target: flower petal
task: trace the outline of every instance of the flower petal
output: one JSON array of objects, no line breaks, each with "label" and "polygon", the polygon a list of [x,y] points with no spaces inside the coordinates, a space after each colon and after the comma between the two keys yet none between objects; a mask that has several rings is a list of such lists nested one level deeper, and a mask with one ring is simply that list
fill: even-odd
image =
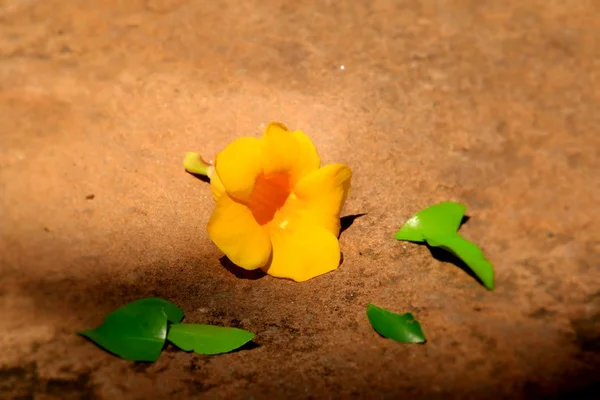
[{"label": "flower petal", "polygon": [[210,218],[207,228],[210,238],[221,251],[234,263],[242,268],[250,270],[259,268],[266,265],[271,255],[271,241],[265,230],[255,220],[249,208],[233,200],[227,193],[223,193],[220,197]]},{"label": "flower petal", "polygon": [[321,162],[320,157],[316,148],[309,136],[299,130],[291,132],[291,133],[297,142],[298,146],[296,151],[300,153],[299,157],[302,157],[311,170],[317,169],[321,166]]},{"label": "flower petal", "polygon": [[270,230],[271,239],[273,248],[272,260],[268,266],[264,268],[269,275],[280,278],[289,278],[299,283],[337,269],[340,261],[340,248],[337,238],[329,231],[324,228],[307,223],[297,219],[287,225],[283,224],[275,229]]},{"label": "flower petal", "polygon": [[221,196],[225,191],[225,188],[219,176],[215,171],[211,176],[210,180],[211,190],[213,197],[215,201],[218,201]]},{"label": "flower petal", "polygon": [[261,160],[263,156],[260,139],[249,137],[242,137],[229,144],[224,150],[217,154],[215,164],[216,171],[226,191],[235,198],[242,200],[248,199],[253,190],[256,178],[261,171]]},{"label": "flower petal", "polygon": [[310,138],[301,131],[291,132],[284,124],[277,122],[271,122],[266,127],[262,138],[263,160],[262,164],[264,173],[269,174],[280,172],[287,172],[290,176],[290,186],[293,187],[302,177],[319,168],[320,164],[320,158],[316,149]]},{"label": "flower petal", "polygon": [[289,198],[276,217],[277,224],[287,217],[301,219],[309,223],[323,227],[330,231],[334,236],[338,237],[340,228],[340,214],[349,192],[351,184],[352,170],[344,164],[331,164],[323,167],[306,176],[297,184]]}]

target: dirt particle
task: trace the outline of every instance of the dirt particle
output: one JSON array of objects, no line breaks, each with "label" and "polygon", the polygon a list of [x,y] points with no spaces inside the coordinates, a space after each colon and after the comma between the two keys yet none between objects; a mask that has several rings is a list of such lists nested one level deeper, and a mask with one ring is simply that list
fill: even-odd
[{"label": "dirt particle", "polygon": [[483,359],[475,359],[467,362],[466,367],[467,370],[469,371],[473,371],[478,369],[486,364],[485,360]]},{"label": "dirt particle", "polygon": [[199,358],[197,357],[192,357],[187,367],[186,368],[189,372],[193,372],[199,369],[200,368],[199,363]]},{"label": "dirt particle", "polygon": [[90,372],[85,372],[77,374],[70,378],[41,378],[38,371],[37,363],[33,362],[25,365],[0,369],[0,398],[7,398],[2,395],[10,395],[10,398],[18,398],[27,399],[36,398],[40,395],[49,395],[57,398],[66,399],[84,399],[89,400],[96,399],[95,389],[95,385],[91,384],[91,376]]},{"label": "dirt particle", "polygon": [[38,364],[32,363],[26,365],[0,369],[0,396],[9,394],[15,397],[29,398],[33,398],[33,394],[38,384],[37,365]]},{"label": "dirt particle", "polygon": [[86,195],[85,199],[88,200],[92,200],[96,197],[95,196],[94,194],[90,194]]},{"label": "dirt particle", "polygon": [[148,368],[153,364],[150,363],[140,362],[136,362],[131,364],[131,368],[134,372],[138,373],[142,373],[146,372]]},{"label": "dirt particle", "polygon": [[188,387],[189,392],[195,394],[205,392],[217,386],[218,385],[211,384],[207,384],[199,379],[196,379],[192,380],[185,380],[184,382]]},{"label": "dirt particle", "polygon": [[478,340],[486,346],[491,349],[496,349],[497,347],[497,341],[494,337],[490,337],[480,332],[475,329],[472,329],[472,336]]},{"label": "dirt particle", "polygon": [[544,307],[541,307],[527,315],[531,318],[534,319],[540,319],[549,318],[554,316],[558,313],[555,311],[549,310]]},{"label": "dirt particle", "polygon": [[58,378],[48,379],[45,383],[43,392],[46,394],[58,396],[63,399],[71,398],[86,399],[95,399],[96,397],[91,384],[90,386],[90,374],[88,373],[78,374],[74,379],[66,379]]},{"label": "dirt particle", "polygon": [[355,300],[357,293],[353,291],[349,291],[351,292],[346,293],[346,295],[344,296],[347,301],[351,301]]},{"label": "dirt particle", "polygon": [[589,318],[584,318],[571,320],[571,324],[576,334],[576,343],[581,350],[585,352],[591,351],[595,352],[600,351],[600,314],[597,314]]},{"label": "dirt particle", "polygon": [[41,348],[42,344],[40,342],[36,341],[34,341],[31,345],[31,347],[30,348],[32,353],[36,353]]},{"label": "dirt particle", "polygon": [[167,344],[163,349],[164,352],[169,353],[173,353],[180,352],[181,350],[175,346],[171,345],[172,344]]},{"label": "dirt particle", "polygon": [[527,397],[535,397],[537,393],[538,394],[540,389],[539,384],[530,380],[526,380],[523,386],[523,389]]}]

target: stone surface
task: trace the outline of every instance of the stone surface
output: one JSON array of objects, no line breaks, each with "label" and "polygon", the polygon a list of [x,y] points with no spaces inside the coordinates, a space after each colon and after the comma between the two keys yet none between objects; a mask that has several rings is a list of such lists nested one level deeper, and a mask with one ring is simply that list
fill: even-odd
[{"label": "stone surface", "polygon": [[[544,1],[314,1],[256,0],[190,1],[146,0],[89,2],[48,0],[0,1],[0,314],[0,397],[49,399],[268,398],[531,398],[596,391],[600,359],[600,179],[600,9],[597,1],[548,2]],[[337,271],[301,284],[265,277],[255,280],[228,267],[204,230],[213,206],[209,186],[184,172],[181,164],[185,151],[200,151],[209,158],[240,135],[258,135],[259,125],[277,119],[312,136],[325,162],[345,162],[354,169],[353,186],[344,215],[361,214],[340,237],[345,261]],[[176,302],[186,313],[186,321],[243,327],[256,333],[257,347],[213,358],[167,349],[154,365],[128,363],[103,352],[74,333],[99,324],[107,313],[127,302],[146,296],[160,296]],[[471,218],[460,233],[479,244],[497,269],[496,290],[490,293],[454,264],[435,259],[426,247],[395,241],[392,234],[417,210],[446,199],[465,203]],[[369,302],[400,312],[411,312],[420,320],[429,342],[424,345],[401,345],[374,334],[364,313]]]}]

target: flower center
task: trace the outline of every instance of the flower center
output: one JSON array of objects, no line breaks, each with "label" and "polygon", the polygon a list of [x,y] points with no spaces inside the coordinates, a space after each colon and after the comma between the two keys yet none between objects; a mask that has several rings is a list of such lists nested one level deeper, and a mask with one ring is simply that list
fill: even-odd
[{"label": "flower center", "polygon": [[282,172],[279,172],[267,175],[262,173],[257,177],[253,191],[248,204],[256,221],[262,226],[272,220],[276,211],[282,207],[290,194],[290,183],[289,174]]}]

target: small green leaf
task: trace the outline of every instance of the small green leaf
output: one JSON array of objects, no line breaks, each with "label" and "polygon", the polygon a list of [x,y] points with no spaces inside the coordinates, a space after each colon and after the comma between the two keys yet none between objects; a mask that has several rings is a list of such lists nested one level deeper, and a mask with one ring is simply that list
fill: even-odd
[{"label": "small green leaf", "polygon": [[406,313],[402,315],[394,313],[369,303],[367,307],[367,316],[374,330],[384,337],[392,339],[402,343],[424,343],[426,339],[422,330],[419,322],[415,320],[412,314]]},{"label": "small green leaf", "polygon": [[201,324],[175,324],[170,327],[168,334],[168,340],[181,349],[185,351],[193,351],[199,354],[205,354],[210,355],[230,352],[244,345],[254,338],[255,334],[241,329],[228,327],[223,327]]},{"label": "small green leaf", "polygon": [[464,205],[458,203],[447,201],[432,206],[420,211],[407,221],[395,235],[396,240],[403,240],[419,242],[425,241],[427,237],[441,234],[456,233],[460,225],[466,209]]},{"label": "small green leaf", "polygon": [[82,336],[86,337],[104,349],[127,360],[136,361],[154,361],[158,358],[166,340],[167,330],[167,321],[178,322],[183,318],[183,312],[175,304],[159,298],[147,298],[132,302],[118,309],[107,316],[102,324],[95,329],[77,332]]},{"label": "small green leaf", "polygon": [[420,211],[402,226],[395,236],[396,240],[404,240],[418,242],[426,242],[429,246],[438,247],[450,252],[461,259],[475,274],[489,291],[494,289],[494,270],[492,265],[484,256],[480,248],[473,243],[463,238],[457,233],[466,209],[464,205],[452,202],[443,202]]}]

